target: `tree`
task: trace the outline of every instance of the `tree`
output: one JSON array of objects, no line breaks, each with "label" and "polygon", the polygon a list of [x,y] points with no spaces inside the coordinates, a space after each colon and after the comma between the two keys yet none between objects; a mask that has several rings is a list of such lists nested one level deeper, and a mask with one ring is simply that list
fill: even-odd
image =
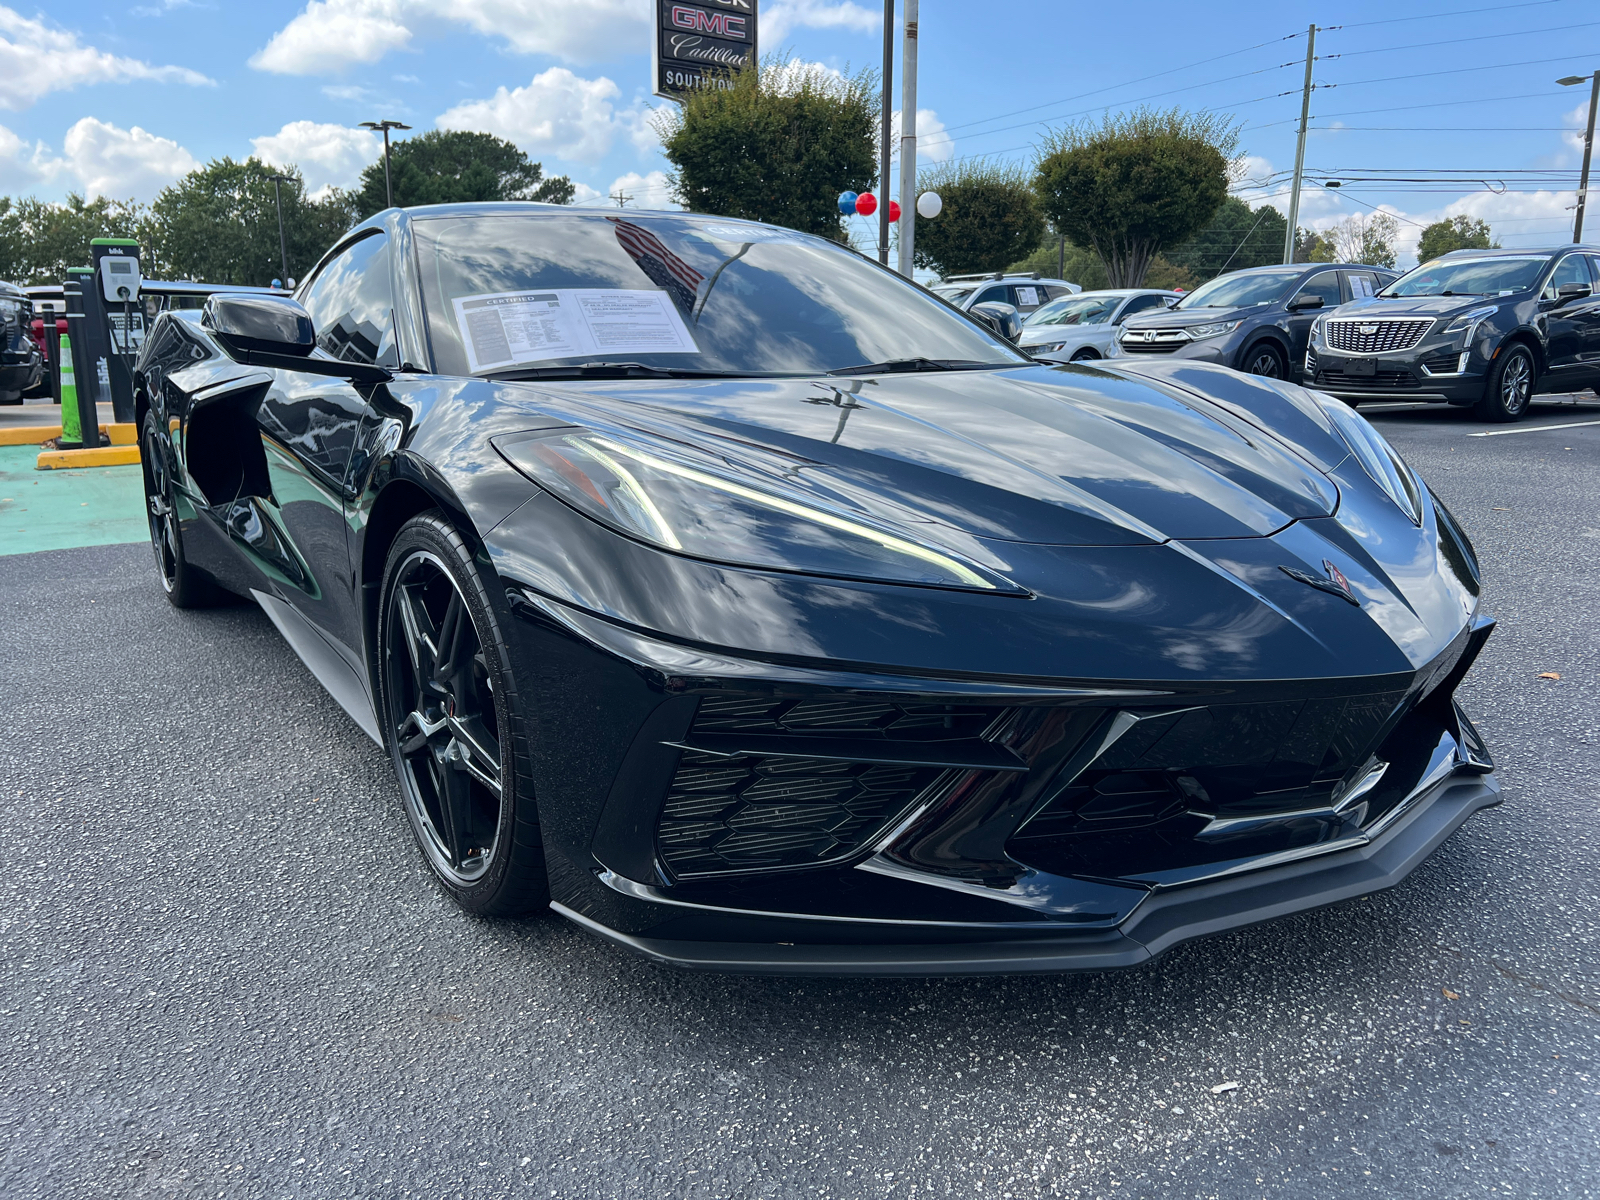
[{"label": "tree", "polygon": [[1302,227],[1297,227],[1294,259],[1295,263],[1331,263],[1339,261],[1338,251],[1332,237],[1331,231],[1324,233]]},{"label": "tree", "polygon": [[[240,163],[225,156],[193,171],[161,192],[152,207],[151,240],[159,262],[170,276],[205,282],[261,286],[282,274],[276,204],[271,176],[276,170],[253,157]],[[284,231],[291,275],[304,276],[342,233],[355,222],[350,194],[333,189],[319,201],[308,198],[296,167],[283,170],[292,180],[281,185]]]},{"label": "tree", "polygon": [[[480,132],[435,130],[393,144],[391,148],[392,192],[396,206],[482,201],[535,201],[569,205],[576,189],[568,176],[544,178],[542,164],[530,160],[527,154],[511,142]],[[355,199],[361,220],[387,208],[384,160],[381,156],[363,171]]]},{"label": "tree", "polygon": [[31,197],[14,200],[0,196],[0,278],[20,285],[61,281],[68,267],[90,265],[90,240],[99,237],[130,237],[138,239],[145,253],[144,268],[147,274],[155,274],[157,260],[150,240],[150,210],[132,201],[109,200],[100,196],[91,201],[73,192],[60,205]]},{"label": "tree", "polygon": [[1358,214],[1348,217],[1328,232],[1338,261],[1394,268],[1397,255],[1395,244],[1399,229],[1397,220],[1387,212],[1378,211],[1369,215]]},{"label": "tree", "polygon": [[1042,211],[1025,172],[1020,168],[979,159],[966,159],[944,164],[918,173],[917,192],[936,191],[944,202],[940,215],[932,219],[917,217],[915,244],[916,265],[935,269],[942,275],[1000,270],[1038,248],[1046,228]]},{"label": "tree", "polygon": [[1228,117],[1203,113],[1161,112],[1143,108],[1133,113],[1107,115],[1099,124],[1079,123],[1049,134],[1042,147],[1034,178],[1047,216],[1077,244],[1093,249],[1104,265],[1108,282],[1117,287],[1140,286],[1156,253],[1182,244],[1210,223],[1227,194],[1229,163],[1237,145],[1237,128]]},{"label": "tree", "polygon": [[1486,249],[1499,247],[1498,241],[1492,239],[1490,227],[1485,221],[1458,214],[1453,218],[1442,220],[1429,225],[1422,232],[1417,249],[1418,262],[1426,262],[1452,251],[1462,249]]},{"label": "tree", "polygon": [[1228,196],[1205,228],[1165,255],[1173,265],[1185,268],[1200,282],[1227,271],[1282,262],[1286,219],[1272,205],[1253,210],[1243,200]]},{"label": "tree", "polygon": [[[1058,276],[1058,260],[1057,233],[1047,230],[1042,243],[1032,254],[1007,266],[1006,272],[1038,272],[1042,275],[1063,278],[1078,285],[1087,291],[1108,288],[1104,267],[1097,255],[1068,241],[1059,257],[1060,271]],[[1173,263],[1159,253],[1152,259],[1142,287],[1190,291],[1203,281],[1186,267]]]},{"label": "tree", "polygon": [[870,71],[841,76],[817,64],[800,64],[775,56],[756,69],[735,72],[727,89],[710,88],[688,95],[681,107],[670,106],[655,119],[665,155],[675,168],[668,177],[675,199],[690,211],[753,219],[842,240],[845,236],[836,196],[843,191],[869,191],[876,185],[877,77]]}]

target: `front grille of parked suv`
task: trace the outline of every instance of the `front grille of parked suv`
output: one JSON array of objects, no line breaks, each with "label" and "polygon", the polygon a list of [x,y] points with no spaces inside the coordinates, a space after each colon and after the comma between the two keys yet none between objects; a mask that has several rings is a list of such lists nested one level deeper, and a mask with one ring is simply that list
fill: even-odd
[{"label": "front grille of parked suv", "polygon": [[1431,318],[1415,319],[1374,319],[1348,318],[1327,321],[1323,335],[1329,347],[1346,353],[1369,354],[1408,350],[1417,345],[1434,323]]}]

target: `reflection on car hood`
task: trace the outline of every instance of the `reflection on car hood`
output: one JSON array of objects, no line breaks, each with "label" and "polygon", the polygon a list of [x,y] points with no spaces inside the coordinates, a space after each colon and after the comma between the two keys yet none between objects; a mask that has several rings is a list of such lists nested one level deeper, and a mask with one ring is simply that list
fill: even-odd
[{"label": "reflection on car hood", "polygon": [[1077,367],[1040,365],[1026,368],[850,378],[500,385],[501,403],[527,396],[528,408],[573,422],[633,430],[721,456],[745,471],[765,473],[782,486],[816,491],[900,522],[940,526],[982,539],[1060,545],[1137,545],[1169,540],[1266,536],[1298,519],[1328,515],[1337,507],[1338,490],[1323,473],[1234,411],[1158,381]]},{"label": "reflection on car hood", "polygon": [[1418,316],[1441,317],[1500,302],[1509,298],[1493,295],[1476,296],[1450,296],[1377,298],[1346,304],[1335,310],[1336,316],[1397,317]]},{"label": "reflection on car hood", "polygon": [[1092,324],[1071,324],[1024,326],[1020,344],[1026,346],[1074,339],[1105,329],[1105,322]]},{"label": "reflection on car hood", "polygon": [[1236,309],[1210,308],[1198,308],[1182,310],[1173,310],[1134,317],[1126,323],[1126,329],[1171,329],[1209,323],[1236,320],[1259,314],[1271,306],[1250,306]]}]

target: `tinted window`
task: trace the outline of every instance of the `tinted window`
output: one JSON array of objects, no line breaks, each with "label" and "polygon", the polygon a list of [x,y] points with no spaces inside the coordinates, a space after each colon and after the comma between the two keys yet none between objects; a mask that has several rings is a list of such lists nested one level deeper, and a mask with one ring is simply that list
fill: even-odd
[{"label": "tinted window", "polygon": [[1369,272],[1349,272],[1346,277],[1349,285],[1351,300],[1365,299],[1374,296],[1382,285],[1374,274]]},{"label": "tinted window", "polygon": [[1324,308],[1337,307],[1342,301],[1338,273],[1333,271],[1325,271],[1312,276],[1296,292],[1296,298],[1306,296],[1321,296]]},{"label": "tinted window", "polygon": [[1001,366],[1025,364],[1028,359],[900,277],[832,241],[732,218],[658,214],[631,216],[528,213],[415,218],[412,223],[435,369],[446,374],[515,373],[518,368],[624,361],[666,368],[748,375],[806,374],[917,357]]},{"label": "tinted window", "polygon": [[1301,277],[1301,268],[1287,268],[1279,271],[1221,276],[1203,285],[1182,299],[1177,307],[1183,309],[1206,308],[1236,308],[1270,304],[1282,298],[1292,284]]},{"label": "tinted window", "polygon": [[1381,293],[1385,296],[1479,295],[1507,294],[1532,288],[1549,259],[1549,255],[1528,255],[1472,259],[1435,260],[1420,265]]},{"label": "tinted window", "polygon": [[1562,259],[1555,268],[1544,290],[1543,295],[1545,299],[1557,299],[1560,286],[1568,284],[1575,284],[1591,285],[1591,279],[1586,261],[1583,255],[1572,254]]},{"label": "tinted window", "polygon": [[972,303],[999,303],[1015,305],[1010,286],[992,286],[981,291]]},{"label": "tinted window", "polygon": [[1048,296],[1044,288],[1036,284],[1018,284],[1013,287],[1013,292],[1016,298],[1016,306],[1025,313],[1035,310],[1048,300]]},{"label": "tinted window", "polygon": [[1166,302],[1166,297],[1152,294],[1132,298],[1121,314],[1120,319],[1124,320],[1141,312],[1164,309]]},{"label": "tinted window", "polygon": [[393,334],[393,317],[387,236],[378,233],[358,241],[329,262],[309,285],[300,301],[311,315],[319,348],[340,360],[398,366],[399,361]]},{"label": "tinted window", "polygon": [[1053,300],[1063,297],[1077,294],[1070,288],[1060,285],[1049,285],[1043,288],[1043,292],[1047,295],[1048,299]]}]

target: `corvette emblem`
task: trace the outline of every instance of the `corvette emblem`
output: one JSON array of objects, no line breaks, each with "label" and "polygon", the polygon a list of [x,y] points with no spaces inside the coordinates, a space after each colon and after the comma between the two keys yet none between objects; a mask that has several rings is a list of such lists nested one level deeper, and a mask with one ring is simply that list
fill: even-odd
[{"label": "corvette emblem", "polygon": [[1370,336],[1375,335],[1378,331],[1378,326],[1375,324],[1363,324],[1358,327],[1358,332],[1364,336]]},{"label": "corvette emblem", "polygon": [[1320,590],[1339,597],[1354,605],[1359,606],[1360,602],[1354,594],[1347,578],[1338,567],[1329,560],[1324,559],[1322,564],[1327,573],[1326,577],[1319,576],[1288,566],[1280,566],[1280,570],[1292,578]]}]

